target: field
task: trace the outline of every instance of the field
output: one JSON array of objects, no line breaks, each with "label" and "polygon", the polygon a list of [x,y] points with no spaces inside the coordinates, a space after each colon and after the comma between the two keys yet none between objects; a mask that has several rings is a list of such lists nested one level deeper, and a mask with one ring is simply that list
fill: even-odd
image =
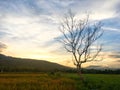
[{"label": "field", "polygon": [[111,75],[105,74],[107,75],[101,74],[84,74],[85,80],[84,82],[81,82],[78,75],[77,74],[63,73],[59,73],[59,72],[54,74],[52,73],[1,73],[0,76],[0,90],[120,90],[120,75]]}]

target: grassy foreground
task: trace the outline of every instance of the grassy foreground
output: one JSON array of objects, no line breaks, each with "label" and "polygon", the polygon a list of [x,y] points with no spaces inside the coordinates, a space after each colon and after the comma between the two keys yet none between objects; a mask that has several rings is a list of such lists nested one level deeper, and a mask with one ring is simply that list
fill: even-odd
[{"label": "grassy foreground", "polygon": [[22,73],[24,74],[10,73],[2,73],[4,74],[0,74],[0,90],[120,90],[120,75],[111,75],[95,74],[86,74],[84,75],[85,79],[85,81],[83,82],[80,81],[79,76],[75,74],[63,73],[49,74],[51,73],[42,73],[36,74],[32,73],[28,74]]}]

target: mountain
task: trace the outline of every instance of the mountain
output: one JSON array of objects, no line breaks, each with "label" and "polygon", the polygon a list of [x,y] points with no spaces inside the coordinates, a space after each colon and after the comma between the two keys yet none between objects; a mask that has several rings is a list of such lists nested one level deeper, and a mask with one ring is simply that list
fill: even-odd
[{"label": "mountain", "polygon": [[118,68],[114,68],[110,66],[99,66],[95,65],[91,65],[87,67],[84,69],[89,69],[102,70],[106,70],[104,69],[111,70],[116,70],[120,69],[120,68],[116,67]]},{"label": "mountain", "polygon": [[18,58],[12,57],[7,56],[0,54],[0,69],[2,73],[2,71],[9,72],[20,72],[18,71],[23,72],[29,71],[28,72],[30,71],[35,72],[39,72],[54,71],[61,70],[62,71],[70,69],[71,68],[67,67],[54,63],[42,60],[27,59]]},{"label": "mountain", "polygon": [[94,69],[98,70],[103,69],[109,69],[109,67],[97,66],[95,65],[91,65],[85,68],[86,69]]}]

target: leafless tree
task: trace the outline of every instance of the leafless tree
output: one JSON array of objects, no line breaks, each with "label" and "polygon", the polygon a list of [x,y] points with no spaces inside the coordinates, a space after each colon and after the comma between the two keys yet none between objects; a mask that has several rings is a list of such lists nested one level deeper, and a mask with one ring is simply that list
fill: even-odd
[{"label": "leafless tree", "polygon": [[[102,26],[100,22],[99,22],[92,24],[89,23],[89,14],[88,16],[87,14],[85,19],[79,19],[71,12],[69,12],[62,20],[61,25],[60,23],[60,27],[59,29],[63,36],[63,38],[60,38],[59,41],[62,42],[62,43],[67,51],[68,52],[72,54],[73,58],[74,59],[72,59],[75,66],[76,66],[77,70],[81,77],[82,77],[81,69],[81,65],[84,63],[89,62],[95,60],[97,60],[97,56],[99,56],[98,54],[100,53],[102,48],[101,45],[96,44],[96,41],[102,36],[103,32],[103,30],[101,28]],[[96,46],[96,49],[93,49],[93,47],[94,47]]]}]

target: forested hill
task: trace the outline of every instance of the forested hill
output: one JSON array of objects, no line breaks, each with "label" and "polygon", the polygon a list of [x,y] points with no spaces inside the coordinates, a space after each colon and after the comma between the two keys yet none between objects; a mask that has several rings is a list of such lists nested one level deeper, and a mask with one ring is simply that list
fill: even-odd
[{"label": "forested hill", "polygon": [[43,60],[39,60],[29,59],[16,58],[7,56],[0,54],[0,71],[3,72],[3,71],[6,72],[20,72],[18,71],[23,72],[30,71],[35,72],[39,72],[54,71],[60,70],[63,71],[71,68],[67,67],[54,63]]}]

